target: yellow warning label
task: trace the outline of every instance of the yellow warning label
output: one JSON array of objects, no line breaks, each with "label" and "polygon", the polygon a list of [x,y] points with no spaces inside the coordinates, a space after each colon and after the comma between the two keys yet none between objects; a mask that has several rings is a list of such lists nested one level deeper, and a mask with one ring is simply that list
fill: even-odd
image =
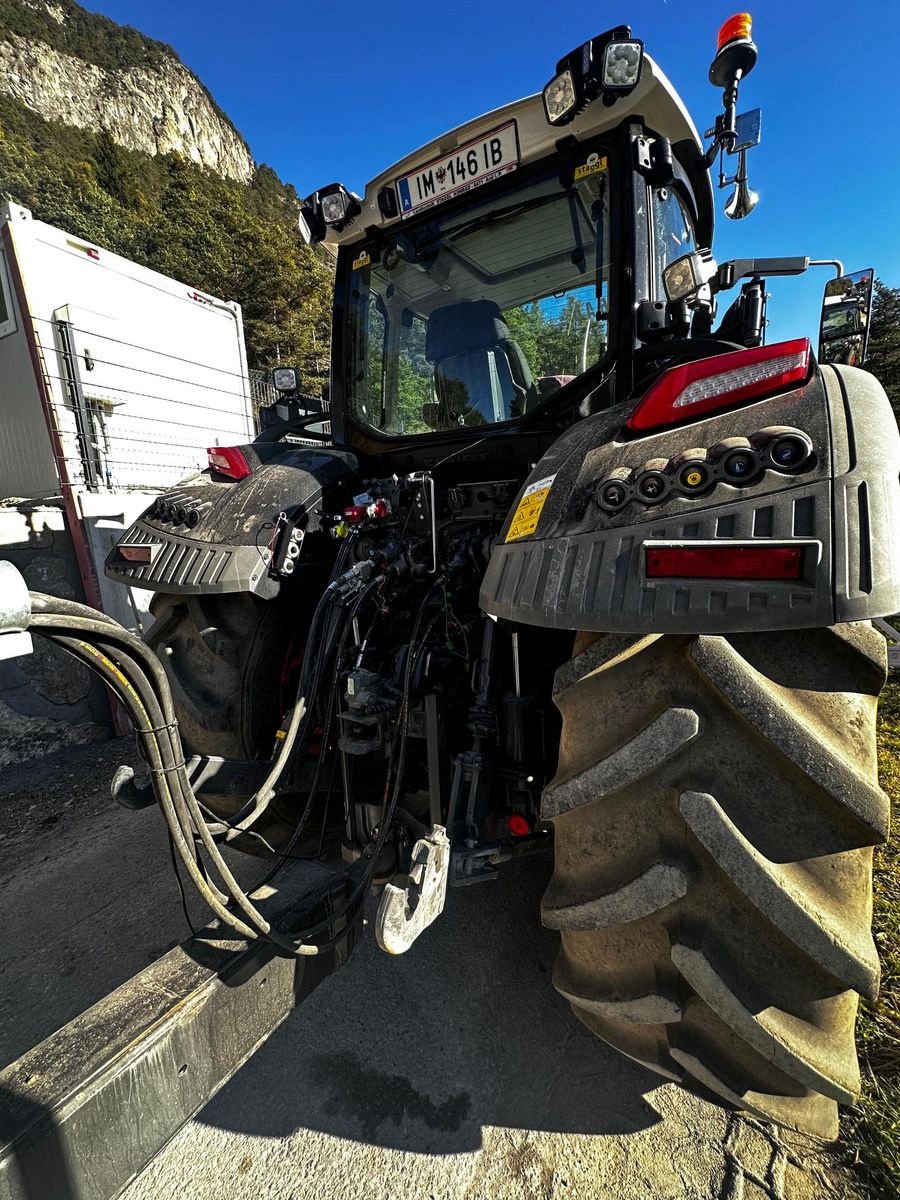
[{"label": "yellow warning label", "polygon": [[536,530],[540,515],[555,478],[554,475],[535,482],[527,487],[516,509],[505,541],[508,542],[532,535]]},{"label": "yellow warning label", "polygon": [[592,154],[585,163],[575,168],[574,173],[574,179],[577,181],[594,174],[602,172],[607,169],[607,158]]},{"label": "yellow warning label", "polygon": [[370,265],[371,259],[369,253],[364,251],[359,257],[352,262],[352,269],[357,270],[363,267]]}]

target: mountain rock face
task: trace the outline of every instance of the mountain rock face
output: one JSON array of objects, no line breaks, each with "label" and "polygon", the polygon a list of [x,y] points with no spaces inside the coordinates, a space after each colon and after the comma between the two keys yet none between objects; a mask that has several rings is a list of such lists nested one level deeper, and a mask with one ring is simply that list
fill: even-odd
[{"label": "mountain rock face", "polygon": [[[247,145],[214,104],[196,77],[173,55],[162,55],[149,65],[130,65],[121,70],[112,70],[61,51],[45,42],[6,31],[0,37],[0,92],[11,95],[44,118],[91,130],[106,129],[116,144],[153,155],[174,152],[225,177],[248,183],[254,174],[254,163]],[[64,8],[47,3],[44,10],[60,24],[68,18]]]}]

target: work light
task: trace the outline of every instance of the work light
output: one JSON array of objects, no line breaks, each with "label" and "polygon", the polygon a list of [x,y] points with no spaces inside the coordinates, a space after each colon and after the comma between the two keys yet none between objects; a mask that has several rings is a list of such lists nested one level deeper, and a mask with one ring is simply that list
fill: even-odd
[{"label": "work light", "polygon": [[606,104],[613,104],[617,98],[632,91],[639,81],[643,57],[643,42],[632,38],[629,26],[620,26],[584,43],[558,62],[555,75],[542,91],[546,117],[551,126],[569,123],[589,103],[601,96]]},{"label": "work light", "polygon": [[321,208],[323,220],[329,225],[335,225],[340,223],[347,217],[349,196],[342,190],[321,196]]},{"label": "work light", "polygon": [[643,45],[639,40],[613,41],[607,45],[603,60],[602,84],[605,89],[620,90],[632,90],[639,80],[643,54]]},{"label": "work light", "polygon": [[562,123],[576,107],[577,97],[573,76],[569,69],[565,69],[559,74],[544,88],[543,95],[545,110],[548,122],[552,124]]},{"label": "work light", "polygon": [[275,389],[280,392],[296,391],[299,387],[299,376],[297,368],[293,367],[275,367],[272,372],[272,382]]}]

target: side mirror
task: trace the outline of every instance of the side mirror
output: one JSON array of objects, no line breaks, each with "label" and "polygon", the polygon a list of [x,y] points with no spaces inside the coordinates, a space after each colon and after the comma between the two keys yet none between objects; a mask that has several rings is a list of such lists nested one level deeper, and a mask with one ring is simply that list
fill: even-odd
[{"label": "side mirror", "polygon": [[862,366],[865,360],[873,298],[874,270],[865,269],[829,281],[825,288],[820,325],[818,356],[820,362]]}]

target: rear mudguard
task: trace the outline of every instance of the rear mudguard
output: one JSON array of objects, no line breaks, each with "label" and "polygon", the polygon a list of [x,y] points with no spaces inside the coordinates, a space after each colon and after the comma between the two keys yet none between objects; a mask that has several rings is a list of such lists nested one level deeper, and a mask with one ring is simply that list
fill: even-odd
[{"label": "rear mudguard", "polygon": [[[125,533],[106,559],[106,576],[128,585],[174,594],[251,592],[269,600],[278,593],[281,583],[272,568],[271,544],[281,513],[303,533],[300,564],[329,556],[332,545],[320,518],[323,511],[338,512],[350,502],[359,465],[353,454],[332,448],[288,447],[266,448],[264,459],[256,445],[242,448],[255,469],[241,481],[228,480],[205,472],[164,493]],[[157,515],[162,501],[170,502],[187,520]]]},{"label": "rear mudguard", "polygon": [[[628,407],[588,417],[568,430],[536,465],[494,548],[482,588],[481,605],[488,614],[528,624],[567,629],[660,633],[717,633],[828,626],[898,612],[900,603],[900,433],[884,389],[871,374],[851,367],[821,367],[806,386],[718,416],[631,440],[621,434]],[[753,483],[741,487],[724,481],[713,455],[713,480],[700,496],[670,490],[659,504],[645,503],[636,494],[614,515],[600,508],[597,490],[618,468],[634,492],[630,469],[637,472],[654,461],[669,482],[686,450],[708,451],[727,439],[747,438],[758,447],[766,442],[757,435],[776,426],[802,431],[812,441],[813,453],[798,473],[763,468]],[[660,548],[701,545],[788,546],[801,552],[802,570],[799,579],[654,578]]]}]

